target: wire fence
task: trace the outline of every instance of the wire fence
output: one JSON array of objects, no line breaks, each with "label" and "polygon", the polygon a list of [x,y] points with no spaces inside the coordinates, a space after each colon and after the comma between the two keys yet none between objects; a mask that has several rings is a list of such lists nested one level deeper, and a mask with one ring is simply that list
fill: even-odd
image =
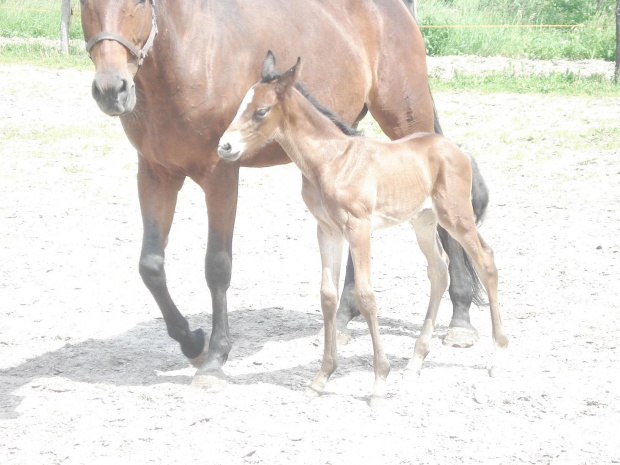
[{"label": "wire fence", "polygon": [[[450,28],[606,28],[613,27],[615,24],[441,24],[435,25],[427,24],[425,25],[419,25],[419,29]],[[25,8],[20,7],[0,6],[0,10],[27,11],[53,13],[61,13],[60,9]],[[79,6],[76,11],[72,10],[72,14],[79,14]]]}]

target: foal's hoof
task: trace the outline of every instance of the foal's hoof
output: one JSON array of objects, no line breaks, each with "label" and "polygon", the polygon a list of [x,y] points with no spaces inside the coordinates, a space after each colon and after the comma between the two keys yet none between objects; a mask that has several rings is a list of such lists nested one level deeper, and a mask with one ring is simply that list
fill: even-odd
[{"label": "foal's hoof", "polygon": [[443,340],[443,344],[449,346],[457,348],[468,348],[474,345],[479,339],[478,332],[474,329],[452,326],[450,326]]},{"label": "foal's hoof", "polygon": [[[353,339],[345,332],[337,329],[336,334],[337,345],[342,346],[346,345]],[[323,327],[316,337],[314,344],[318,346],[323,344],[325,335]]]},{"label": "foal's hoof", "polygon": [[403,372],[402,379],[403,383],[407,386],[415,383],[419,380],[421,371],[419,368],[417,369],[407,367]]},{"label": "foal's hoof", "polygon": [[305,391],[305,393],[306,397],[312,399],[320,397],[323,393],[323,390],[319,391],[319,390],[312,387],[313,386],[308,386]]},{"label": "foal's hoof", "polygon": [[191,384],[193,386],[209,392],[215,393],[223,391],[226,387],[228,383],[226,375],[220,369],[220,372],[216,374],[212,374],[208,373],[205,374],[197,373],[194,377]]},{"label": "foal's hoof", "polygon": [[374,410],[380,409],[385,406],[386,402],[386,397],[384,396],[380,396],[372,395],[370,398],[369,402],[369,406]]},{"label": "foal's hoof", "polygon": [[338,346],[343,346],[348,344],[352,339],[350,335],[342,331],[338,330],[337,331],[337,342]]},{"label": "foal's hoof", "polygon": [[492,366],[488,371],[490,377],[494,378],[501,377],[505,372],[506,371],[504,367],[498,366]]}]

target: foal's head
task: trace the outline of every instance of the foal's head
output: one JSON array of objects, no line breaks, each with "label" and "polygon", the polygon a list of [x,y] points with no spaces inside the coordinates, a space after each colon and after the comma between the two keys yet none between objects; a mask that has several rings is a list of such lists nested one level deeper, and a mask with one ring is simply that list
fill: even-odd
[{"label": "foal's head", "polygon": [[92,94],[102,111],[112,117],[132,112],[136,102],[135,88],[133,79],[144,57],[151,47],[157,31],[153,0],[81,0],[81,20],[88,51],[97,70],[92,86]]},{"label": "foal's head", "polygon": [[300,61],[299,57],[294,66],[282,75],[275,71],[275,58],[270,50],[262,63],[261,80],[250,89],[243,100],[234,119],[219,141],[218,152],[220,158],[230,161],[238,160],[245,154],[251,154],[273,140],[274,136],[280,127],[282,117],[281,102],[292,89],[296,81],[300,68]]}]

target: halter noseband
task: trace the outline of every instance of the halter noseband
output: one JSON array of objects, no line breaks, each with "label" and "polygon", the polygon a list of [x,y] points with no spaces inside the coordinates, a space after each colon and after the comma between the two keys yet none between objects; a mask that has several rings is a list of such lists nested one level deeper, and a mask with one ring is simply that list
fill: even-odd
[{"label": "halter noseband", "polygon": [[138,49],[133,43],[118,33],[112,32],[100,32],[94,35],[86,44],[86,50],[89,54],[93,46],[97,43],[104,40],[113,40],[120,43],[134,55],[138,60],[138,69],[142,64],[145,57],[152,47],[155,38],[158,32],[154,7],[154,0],[150,0],[152,16],[152,25],[150,33],[142,49]]}]

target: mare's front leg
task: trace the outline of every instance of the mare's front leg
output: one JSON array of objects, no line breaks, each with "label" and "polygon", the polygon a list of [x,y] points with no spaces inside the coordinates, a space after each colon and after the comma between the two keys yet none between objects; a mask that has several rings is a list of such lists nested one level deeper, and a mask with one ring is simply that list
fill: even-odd
[{"label": "mare's front leg", "polygon": [[218,160],[204,179],[200,181],[201,186],[205,192],[208,216],[208,240],[205,264],[206,281],[211,294],[212,304],[212,331],[206,357],[202,365],[196,373],[192,384],[207,388],[218,387],[225,378],[222,367],[227,360],[231,347],[231,343],[228,322],[226,294],[230,284],[232,269],[232,242],[238,195],[239,165],[234,163],[227,163]]},{"label": "mare's front leg", "polygon": [[338,293],[339,275],[341,266],[343,239],[342,235],[331,235],[324,232],[319,225],[317,229],[317,234],[321,257],[322,268],[321,295],[321,305],[324,321],[324,351],[321,369],[310,386],[310,394],[316,393],[321,394],[329,378],[337,368],[337,342],[335,318],[338,301]]},{"label": "mare's front leg", "polygon": [[141,277],[158,304],[166,324],[169,336],[180,343],[183,354],[191,360],[200,356],[204,348],[205,339],[202,329],[190,331],[188,322],[178,309],[172,300],[167,287],[164,263],[164,251],[173,219],[178,193],[183,184],[185,176],[164,169],[147,161],[140,155],[138,171],[138,190],[144,230],[139,268]]}]

